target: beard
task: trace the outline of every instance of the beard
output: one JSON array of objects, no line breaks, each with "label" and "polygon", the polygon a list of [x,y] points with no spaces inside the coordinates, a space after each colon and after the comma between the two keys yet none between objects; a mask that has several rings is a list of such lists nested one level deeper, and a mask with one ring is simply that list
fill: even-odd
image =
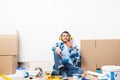
[{"label": "beard", "polygon": [[70,41],[70,39],[68,40],[62,40],[64,44],[65,43],[66,43]]}]

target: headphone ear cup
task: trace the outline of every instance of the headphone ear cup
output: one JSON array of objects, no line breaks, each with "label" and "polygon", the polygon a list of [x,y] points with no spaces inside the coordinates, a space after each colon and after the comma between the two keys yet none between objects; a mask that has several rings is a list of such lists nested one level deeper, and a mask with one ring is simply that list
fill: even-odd
[{"label": "headphone ear cup", "polygon": [[[60,40],[62,41],[62,36],[60,36],[59,39]],[[70,40],[72,40],[72,36],[70,34]]]},{"label": "headphone ear cup", "polygon": [[70,34],[70,40],[72,40],[72,36]]},{"label": "headphone ear cup", "polygon": [[62,40],[62,36],[61,37],[60,35],[59,40]]}]

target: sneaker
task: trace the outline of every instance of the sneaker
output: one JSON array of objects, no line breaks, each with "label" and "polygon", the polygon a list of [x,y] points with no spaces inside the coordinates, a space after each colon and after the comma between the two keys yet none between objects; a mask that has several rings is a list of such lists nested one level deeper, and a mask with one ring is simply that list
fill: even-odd
[{"label": "sneaker", "polygon": [[59,76],[59,71],[55,70],[54,69],[51,73],[52,76]]},{"label": "sneaker", "polygon": [[68,80],[67,74],[64,72],[62,75],[62,80]]}]

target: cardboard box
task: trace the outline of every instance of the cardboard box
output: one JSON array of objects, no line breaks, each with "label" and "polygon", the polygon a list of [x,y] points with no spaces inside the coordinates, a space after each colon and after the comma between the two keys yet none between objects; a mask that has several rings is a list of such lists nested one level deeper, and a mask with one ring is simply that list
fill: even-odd
[{"label": "cardboard box", "polygon": [[18,67],[17,62],[17,56],[0,56],[0,74],[14,74],[16,71],[17,65]]},{"label": "cardboard box", "polygon": [[0,35],[0,55],[18,55],[18,35]]},{"label": "cardboard box", "polygon": [[96,71],[96,68],[100,68],[104,65],[120,65],[120,40],[81,40],[81,53],[82,57],[81,66],[85,71],[89,70],[94,71]]}]

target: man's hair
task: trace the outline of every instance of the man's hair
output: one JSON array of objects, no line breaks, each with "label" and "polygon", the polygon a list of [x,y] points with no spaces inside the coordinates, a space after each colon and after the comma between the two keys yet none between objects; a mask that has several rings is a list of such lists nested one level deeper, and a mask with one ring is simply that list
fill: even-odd
[{"label": "man's hair", "polygon": [[69,36],[70,37],[71,36],[69,32],[67,31],[63,31],[60,36],[64,35],[63,34],[63,33],[67,33]]}]

